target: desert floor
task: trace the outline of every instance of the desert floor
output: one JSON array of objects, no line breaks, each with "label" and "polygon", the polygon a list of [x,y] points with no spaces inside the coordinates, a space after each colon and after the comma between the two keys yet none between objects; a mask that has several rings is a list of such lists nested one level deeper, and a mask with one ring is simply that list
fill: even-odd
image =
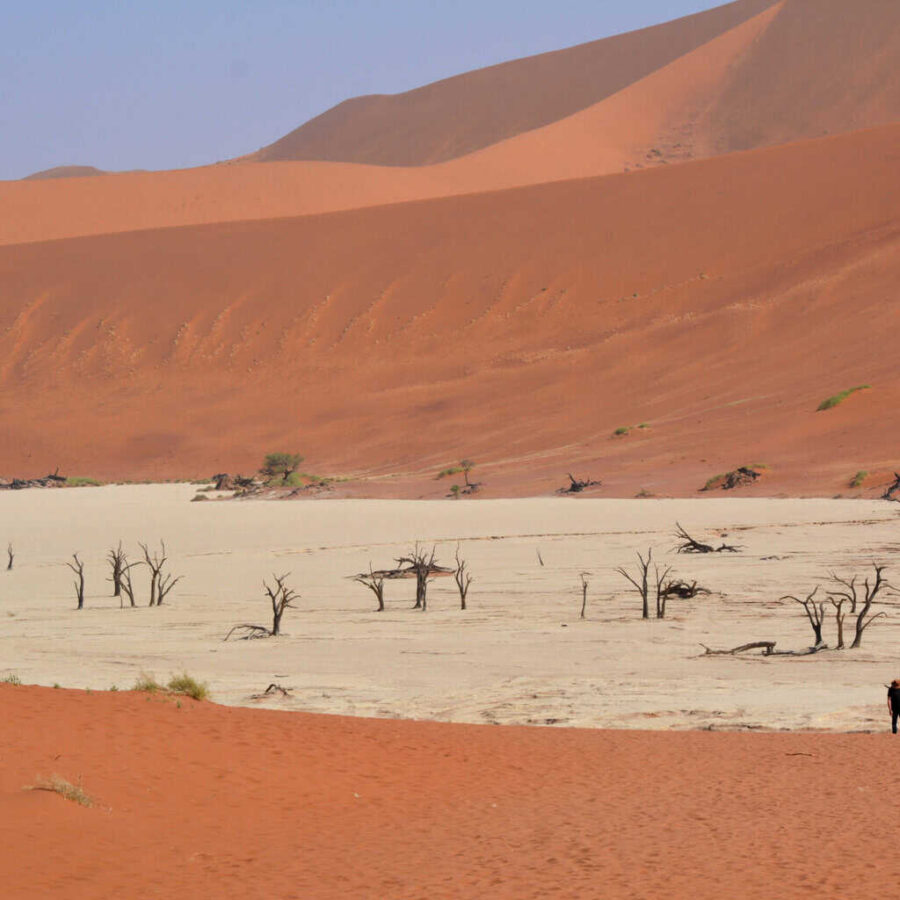
[{"label": "desert floor", "polygon": [[[813,636],[800,605],[780,598],[787,593],[804,597],[832,571],[865,574],[875,560],[891,567],[900,548],[896,506],[881,502],[838,500],[586,500],[554,499],[422,502],[333,500],[189,502],[197,489],[187,484],[12,492],[0,494],[0,546],[13,542],[14,570],[0,573],[0,678],[12,673],[27,684],[100,690],[131,687],[144,671],[162,680],[183,670],[207,682],[217,703],[365,716],[489,723],[643,729],[882,730],[885,726],[883,684],[899,674],[896,652],[900,619],[890,596],[874,609],[888,613],[866,632],[862,649],[804,657],[704,657],[701,644],[722,649],[753,640],[776,640],[780,649],[803,649]],[[390,564],[416,541],[437,545],[438,561],[450,564],[458,542],[474,577],[467,611],[461,612],[452,578],[432,583],[427,613],[413,611],[414,582],[387,583],[387,612],[375,613],[373,596],[346,576]],[[104,555],[120,538],[134,559],[140,542],[166,541],[173,574],[185,576],[161,608],[147,608],[148,579],[145,568],[134,570],[140,608],[124,609],[111,595]],[[615,570],[652,545],[657,558],[714,592],[690,601],[672,600],[666,621],[641,621],[638,597]],[[222,642],[235,623],[266,623],[271,617],[262,579],[284,572],[303,598],[285,616],[281,638]],[[676,519],[697,537],[741,545],[739,554],[676,555],[672,533]],[[66,560],[75,550],[86,563],[86,608],[78,613]],[[290,689],[290,697],[263,701],[252,698],[274,681]],[[580,621],[582,571],[589,577],[587,616]],[[827,606],[826,641],[834,641],[833,611]]]}]

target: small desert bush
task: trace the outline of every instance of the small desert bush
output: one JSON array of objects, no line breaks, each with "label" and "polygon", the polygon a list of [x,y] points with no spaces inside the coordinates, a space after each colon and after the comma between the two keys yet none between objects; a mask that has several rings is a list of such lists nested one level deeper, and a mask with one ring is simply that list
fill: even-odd
[{"label": "small desert bush", "polygon": [[845,400],[854,393],[870,388],[870,385],[860,385],[840,392],[826,399],[817,407],[817,411],[822,411],[834,408]]},{"label": "small desert bush", "polygon": [[103,482],[89,477],[67,477],[65,484],[66,487],[76,487],[101,486]]},{"label": "small desert bush", "polygon": [[860,470],[855,475],[850,482],[850,488],[856,488],[860,487],[868,476],[868,471]]},{"label": "small desert bush", "polygon": [[182,673],[181,675],[173,676],[168,683],[167,688],[170,692],[185,695],[197,700],[206,700],[209,696],[209,689],[207,683],[198,681],[186,673]]},{"label": "small desert bush", "polygon": [[0,683],[15,685],[21,685],[22,683],[20,678],[15,673],[11,673],[0,679]]},{"label": "small desert bush", "polygon": [[133,688],[134,691],[153,693],[163,691],[164,687],[151,675],[147,673],[142,673],[136,681]]},{"label": "small desert bush", "polygon": [[631,430],[630,426],[622,426],[615,429],[612,436],[624,436],[628,434]]},{"label": "small desert bush", "polygon": [[437,479],[440,479],[463,472],[465,470],[460,466],[453,466],[442,470],[436,475]]},{"label": "small desert bush", "polygon": [[48,791],[56,793],[68,800],[75,802],[84,807],[89,807],[93,806],[93,800],[83,789],[81,784],[75,785],[57,775],[47,778],[36,777],[34,784],[26,786],[25,790],[33,790]]}]

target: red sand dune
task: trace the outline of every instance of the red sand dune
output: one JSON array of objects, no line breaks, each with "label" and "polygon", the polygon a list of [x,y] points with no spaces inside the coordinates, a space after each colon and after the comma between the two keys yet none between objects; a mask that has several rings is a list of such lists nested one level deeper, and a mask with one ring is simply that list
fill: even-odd
[{"label": "red sand dune", "polygon": [[708,154],[763,146],[884,124],[900,119],[900,6],[893,0],[783,0],[745,0],[652,28],[471,72],[399,95],[354,98],[328,111],[258,153],[260,159],[322,159],[393,165],[421,165],[451,159],[557,121],[606,100],[766,10],[775,9],[772,24],[754,44],[735,56],[729,70],[694,118],[686,117],[679,125]]},{"label": "red sand dune", "polygon": [[[381,99],[362,117],[350,116],[333,134],[326,127],[330,114],[300,129],[312,128],[332,150],[307,154],[334,160],[386,161],[378,155],[417,145],[395,118],[401,116],[424,142],[447,149],[426,155],[437,164],[391,167],[332,161],[252,163],[246,158],[226,164],[176,172],[122,173],[113,178],[76,178],[0,183],[0,244],[155,228],[304,215],[605,174],[900,121],[900,83],[895,62],[900,56],[900,7],[891,0],[866,0],[853,6],[833,0],[738,3],[652,29],[475,72],[395,98]],[[373,155],[359,147],[370,142],[382,149]]]},{"label": "red sand dune", "polygon": [[258,152],[259,160],[312,159],[395,166],[418,166],[448,160],[556,121],[602,101],[771,6],[777,0],[741,0],[721,7],[661,25],[549,53],[516,60],[459,75],[398,95],[375,95],[349,99]]},{"label": "red sand dune", "polygon": [[[835,493],[860,469],[885,470],[896,463],[897,429],[884,412],[897,404],[900,384],[891,343],[899,312],[892,301],[900,272],[900,125],[849,135],[635,173],[295,219],[161,230],[0,248],[0,380],[4,395],[1,465],[9,475],[53,469],[102,477],[172,477],[255,467],[264,451],[296,446],[319,471],[379,474],[421,472],[415,478],[359,488],[411,494],[442,493],[430,473],[464,454],[477,459],[493,493],[549,491],[574,466],[605,477],[608,493],[692,492],[712,474],[752,461],[773,466],[760,491]],[[873,386],[826,413],[813,411],[830,394],[863,383]],[[612,441],[613,428],[643,422],[653,427]]]},{"label": "red sand dune", "polygon": [[[0,735],[0,845],[3,858],[3,896],[9,900],[116,897],[215,898],[576,898],[763,898],[838,897],[849,900],[889,895],[900,871],[890,838],[897,828],[895,740],[889,735],[853,735],[612,732],[456,725],[333,717],[221,707],[127,693],[92,693],[0,685],[4,727]],[[22,787],[54,774],[81,784],[97,805],[85,809],[52,793],[24,791]]]}]

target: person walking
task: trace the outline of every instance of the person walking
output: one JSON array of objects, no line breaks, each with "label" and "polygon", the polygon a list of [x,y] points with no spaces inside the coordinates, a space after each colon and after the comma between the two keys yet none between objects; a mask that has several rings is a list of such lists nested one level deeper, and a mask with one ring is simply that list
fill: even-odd
[{"label": "person walking", "polygon": [[898,734],[898,716],[900,716],[900,679],[894,679],[888,688],[887,695],[887,700],[888,708],[892,721],[892,734]]}]

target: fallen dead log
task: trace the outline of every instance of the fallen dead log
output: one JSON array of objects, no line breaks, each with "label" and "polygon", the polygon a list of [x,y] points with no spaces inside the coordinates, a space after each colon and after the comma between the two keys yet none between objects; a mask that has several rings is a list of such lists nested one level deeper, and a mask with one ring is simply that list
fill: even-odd
[{"label": "fallen dead log", "polygon": [[772,655],[776,653],[775,649],[776,641],[759,641],[745,644],[729,649],[716,650],[712,649],[701,643],[700,646],[704,647],[704,655],[708,656],[719,655],[733,655],[755,649],[762,649],[765,656]]}]

